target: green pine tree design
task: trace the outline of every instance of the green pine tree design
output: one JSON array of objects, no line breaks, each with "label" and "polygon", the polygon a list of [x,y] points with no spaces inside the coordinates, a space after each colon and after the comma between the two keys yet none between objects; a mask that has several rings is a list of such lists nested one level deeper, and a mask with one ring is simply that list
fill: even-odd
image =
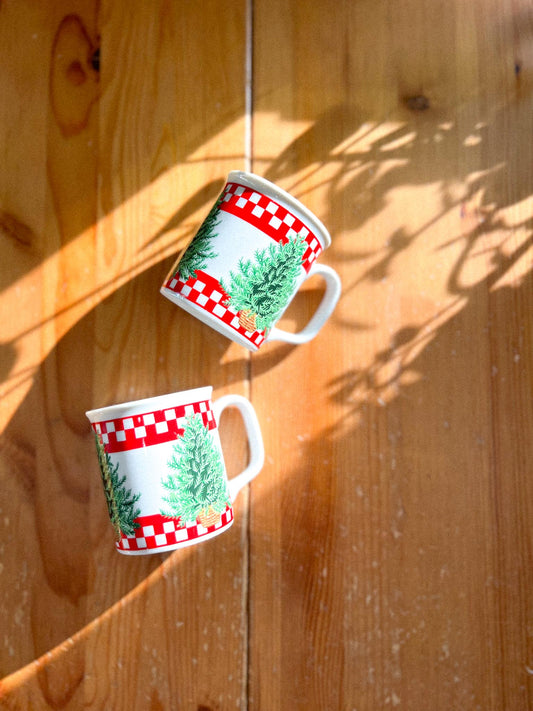
[{"label": "green pine tree design", "polygon": [[194,414],[187,418],[183,436],[178,441],[174,447],[174,453],[168,464],[172,471],[162,483],[168,494],[162,499],[167,503],[169,508],[161,511],[164,516],[181,519],[181,523],[192,522],[198,518],[202,524],[202,517],[214,513],[217,520],[230,502],[229,494],[221,454],[214,441],[200,414]]},{"label": "green pine tree design", "polygon": [[219,208],[223,195],[221,194],[207,216],[181,258],[178,264],[177,269],[175,274],[185,281],[195,276],[196,270],[205,269],[209,260],[217,256],[217,252],[212,247],[212,239],[217,236],[216,228],[219,223]]},{"label": "green pine tree design", "polygon": [[140,514],[140,509],[134,506],[140,497],[139,493],[134,495],[131,491],[124,486],[126,477],[119,478],[118,471],[119,467],[118,463],[112,464],[110,456],[106,451],[100,437],[96,434],[96,442],[98,457],[109,514],[112,524],[119,539],[122,533],[127,536],[133,536],[139,525],[135,520]]},{"label": "green pine tree design", "polygon": [[307,247],[305,239],[298,234],[285,243],[276,243],[263,250],[257,250],[254,255],[254,260],[240,260],[237,272],[230,272],[230,282],[228,286],[222,285],[229,297],[224,304],[241,314],[241,324],[249,330],[268,331],[279,317],[286,306],[294,288],[302,266],[302,257]]}]

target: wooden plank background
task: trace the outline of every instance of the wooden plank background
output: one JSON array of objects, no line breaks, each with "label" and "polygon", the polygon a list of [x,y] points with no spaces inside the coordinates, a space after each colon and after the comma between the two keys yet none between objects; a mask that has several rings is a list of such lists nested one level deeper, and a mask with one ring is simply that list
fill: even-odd
[{"label": "wooden plank background", "polygon": [[[5,709],[252,710],[374,711],[383,709],[524,711],[533,708],[532,363],[533,117],[533,3],[529,0],[385,0],[204,2],[61,0],[54,3],[0,2],[0,142],[3,168],[0,172],[0,707]],[[262,473],[237,501],[235,526],[211,542],[163,556],[128,558],[115,554],[85,409],[205,384],[251,397],[262,426],[268,460]],[[158,289],[176,254],[194,233],[231,169],[248,167],[292,192],[317,214],[332,232],[332,246],[320,259],[340,273],[344,291],[333,318],[313,342],[296,348],[273,343],[251,356],[161,298]],[[221,426],[229,473],[241,468],[248,455],[239,418],[227,414]],[[304,324],[321,296],[319,280],[306,285],[283,320],[289,328]]]}]

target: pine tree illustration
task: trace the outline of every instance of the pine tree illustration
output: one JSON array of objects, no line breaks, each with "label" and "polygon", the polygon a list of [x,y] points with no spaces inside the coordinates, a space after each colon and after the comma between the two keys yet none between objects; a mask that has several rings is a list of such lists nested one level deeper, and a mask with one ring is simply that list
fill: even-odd
[{"label": "pine tree illustration", "polygon": [[112,524],[119,540],[122,533],[127,536],[133,536],[139,525],[135,520],[140,514],[140,509],[134,506],[140,497],[139,493],[134,495],[124,485],[127,477],[119,478],[118,471],[119,467],[118,463],[113,465],[109,455],[106,451],[100,437],[96,434],[96,442],[98,457],[109,514]]},{"label": "pine tree illustration", "polygon": [[302,266],[302,257],[307,247],[305,239],[297,234],[286,243],[271,244],[267,249],[255,251],[255,260],[240,260],[237,273],[230,272],[230,285],[221,284],[229,297],[225,303],[239,313],[241,325],[249,331],[268,331],[279,317],[287,304]]},{"label": "pine tree illustration", "polygon": [[197,270],[206,268],[209,260],[217,256],[217,252],[214,251],[211,244],[212,240],[217,234],[215,230],[219,223],[219,208],[223,195],[221,194],[205,219],[192,241],[187,248],[180,260],[177,267],[176,274],[185,281],[194,276]]},{"label": "pine tree illustration", "polygon": [[173,518],[180,518],[182,524],[199,520],[204,526],[213,525],[220,519],[220,515],[230,503],[229,493],[226,481],[221,455],[208,429],[204,426],[201,414],[195,414],[187,418],[183,436],[178,441],[174,447],[174,453],[168,465],[172,471],[162,483],[169,494],[162,499],[170,506],[167,510],[161,510],[162,515]]}]

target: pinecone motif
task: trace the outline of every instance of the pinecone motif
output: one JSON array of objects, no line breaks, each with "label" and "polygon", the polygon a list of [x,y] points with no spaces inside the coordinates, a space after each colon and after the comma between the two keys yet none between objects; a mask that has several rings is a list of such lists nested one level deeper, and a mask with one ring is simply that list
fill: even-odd
[{"label": "pinecone motif", "polygon": [[198,521],[203,527],[208,528],[215,525],[220,522],[221,518],[221,514],[215,511],[212,506],[209,506],[207,510],[206,509],[202,509],[198,516]]},{"label": "pinecone motif", "polygon": [[256,330],[256,315],[249,310],[244,310],[239,313],[239,324],[248,332],[252,332]]}]

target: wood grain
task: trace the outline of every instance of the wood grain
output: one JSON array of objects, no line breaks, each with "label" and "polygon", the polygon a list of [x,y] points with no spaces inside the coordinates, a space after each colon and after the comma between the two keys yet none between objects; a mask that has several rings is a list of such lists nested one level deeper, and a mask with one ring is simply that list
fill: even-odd
[{"label": "wood grain", "polygon": [[[215,334],[205,336],[198,324],[161,297],[158,290],[179,247],[191,236],[230,169],[243,164],[244,48],[244,13],[238,4],[228,9],[226,26],[214,35],[215,7],[194,8],[163,2],[133,9],[124,3],[63,2],[37,17],[31,7],[2,6],[2,30],[10,39],[10,27],[32,23],[46,59],[41,100],[30,105],[36,116],[44,113],[40,176],[21,176],[12,202],[22,190],[42,191],[41,215],[3,202],[3,224],[15,270],[3,293],[6,391],[10,397],[3,400],[2,464],[2,523],[6,532],[2,549],[2,619],[2,706],[8,708],[195,708],[238,702],[245,688],[246,580],[246,498],[237,503],[236,522],[227,538],[196,554],[117,560],[105,513],[85,411],[89,407],[207,384],[214,385],[215,393],[246,392],[247,358]],[[229,414],[221,426],[230,473],[242,467],[246,454],[242,424]],[[10,42],[14,71],[23,71],[24,48]],[[31,311],[17,315],[17,295],[32,292]],[[25,154],[21,143],[10,159],[14,169]],[[21,86],[17,109],[30,99]],[[13,132],[15,118],[7,115],[4,128]],[[211,35],[209,46],[197,40]]]},{"label": "wood grain", "polygon": [[[336,3],[334,12],[325,4],[256,2],[254,6],[254,170],[275,180],[301,198],[331,228],[333,243],[322,259],[341,273],[345,292],[333,320],[315,341],[294,351],[277,347],[252,361],[252,393],[266,430],[269,465],[252,490],[250,708],[345,709],[526,709],[532,706],[531,662],[531,490],[527,431],[532,423],[528,303],[531,298],[530,141],[521,144],[532,107],[529,73],[517,77],[512,53],[525,51],[524,36],[531,31],[531,7],[512,8],[500,3]],[[512,46],[519,26],[520,46]]]},{"label": "wood grain", "polygon": [[[532,241],[533,8],[529,0],[378,1],[213,3],[64,0],[51,4],[7,2],[0,3],[0,43],[2,47],[0,129],[4,171],[0,171],[0,709],[221,711],[228,709],[345,711],[387,709],[525,711],[533,707],[532,510]],[[165,556],[126,558],[115,553],[85,409],[207,384],[214,385],[215,397],[233,391],[251,397],[261,422],[268,458],[263,472],[237,501],[235,525],[219,539]],[[252,356],[163,299],[158,290],[176,255],[193,235],[231,170],[251,162],[253,169],[298,196],[330,229],[333,244],[320,258],[340,272],[344,292],[334,315],[315,340],[297,348],[273,342]],[[240,417],[228,412],[220,428],[230,475],[242,468],[247,455]],[[323,286],[316,277],[296,297],[281,325],[294,329],[303,326],[319,303]],[[246,52],[252,50],[253,72],[246,97]]]}]

